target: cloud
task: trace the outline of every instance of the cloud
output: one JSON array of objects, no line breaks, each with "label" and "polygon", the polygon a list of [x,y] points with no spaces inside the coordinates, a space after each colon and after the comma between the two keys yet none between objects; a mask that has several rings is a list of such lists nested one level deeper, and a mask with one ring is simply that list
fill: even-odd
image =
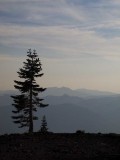
[{"label": "cloud", "polygon": [[[84,87],[109,89],[110,90],[119,90],[120,51],[120,24],[119,20],[120,14],[120,4],[119,0],[56,0],[0,0],[0,66],[1,72],[3,75],[0,83],[2,88],[10,88],[11,84],[10,80],[16,79],[16,75],[15,75],[17,68],[21,67],[23,62],[26,58],[27,48],[36,49],[43,63],[43,68],[47,77],[44,81],[45,85],[50,86],[55,84],[59,86],[64,85],[72,86],[76,88],[80,86]],[[4,72],[3,68],[7,69]]]},{"label": "cloud", "polygon": [[[23,55],[16,49],[20,49],[22,50],[28,48],[35,48],[42,53],[40,54],[44,57],[59,58],[74,58],[87,58],[94,57],[103,58],[113,56],[119,57],[120,52],[119,45],[120,47],[119,30],[120,25],[119,18],[119,11],[120,7],[119,5],[119,1],[114,1],[110,0],[109,2],[105,0],[96,1],[82,0],[62,0],[58,1],[50,0],[20,1],[16,0],[12,0],[8,1],[6,0],[4,1],[0,1],[0,20],[1,18],[0,27],[0,37],[1,35],[0,43],[3,53],[5,53],[7,49],[11,55]],[[13,51],[17,51],[17,53],[13,53]]]},{"label": "cloud", "polygon": [[[120,40],[119,36],[118,38],[107,39],[102,36],[97,34],[95,31],[89,30],[84,30],[80,28],[70,28],[66,26],[52,26],[47,27],[41,26],[36,27],[32,26],[28,27],[26,26],[22,27],[18,26],[9,26],[9,29],[3,25],[0,30],[0,34],[2,37],[1,41],[0,39],[0,44],[1,44],[9,48],[9,47],[13,47],[15,49],[19,48],[23,49],[30,48],[36,48],[41,55],[42,57],[55,58],[53,57],[60,58],[88,58],[92,57],[97,58],[95,57],[102,58],[112,56],[118,56],[120,53],[120,47],[119,49],[120,44]],[[16,54],[20,54],[18,51]]]},{"label": "cloud", "polygon": [[20,57],[15,56],[17,57],[8,55],[0,54],[0,61],[2,62],[6,61],[4,62],[12,61],[10,62],[14,61],[13,62],[17,61],[21,61]]},{"label": "cloud", "polygon": [[8,1],[0,2],[0,13],[1,23],[24,25],[39,25],[43,26],[60,25],[71,25],[74,23],[78,23],[84,21],[85,21],[86,17],[86,15],[85,15],[82,7],[74,5],[74,3],[70,3],[65,0],[56,1],[52,0],[51,1],[47,0],[43,1],[44,0],[36,1],[16,1],[18,0],[10,1],[12,0]]},{"label": "cloud", "polygon": [[107,25],[107,23],[111,22],[111,23],[119,20],[120,13],[119,12],[119,7],[114,1],[110,0],[111,1],[101,0],[97,1],[95,0],[91,1],[87,0],[62,0],[58,1],[50,0],[28,1],[26,0],[21,2],[21,1],[16,0],[12,1],[11,0],[9,1],[1,1],[0,4],[0,13],[1,23],[24,25],[28,26],[35,25],[46,26],[67,25],[78,25],[84,27],[95,26],[103,24]]}]

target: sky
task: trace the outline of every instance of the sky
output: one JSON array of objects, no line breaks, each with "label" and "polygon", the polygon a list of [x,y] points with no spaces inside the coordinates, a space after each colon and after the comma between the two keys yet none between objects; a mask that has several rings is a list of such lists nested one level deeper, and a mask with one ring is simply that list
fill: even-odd
[{"label": "sky", "polygon": [[23,67],[23,63],[26,59],[27,51],[30,47],[33,51],[35,48],[41,60],[44,76],[39,79],[38,82],[42,87],[50,87],[55,86],[60,87],[64,86],[73,89],[82,88],[115,92],[120,93],[120,0],[0,0],[0,90],[8,90],[14,89],[14,84],[13,80],[18,80],[17,72],[19,68]]}]

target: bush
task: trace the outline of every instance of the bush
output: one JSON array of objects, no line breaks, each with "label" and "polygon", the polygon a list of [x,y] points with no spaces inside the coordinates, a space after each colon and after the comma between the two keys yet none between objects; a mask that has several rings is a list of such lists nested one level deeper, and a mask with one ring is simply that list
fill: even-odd
[{"label": "bush", "polygon": [[77,129],[76,134],[85,134],[85,131],[83,130],[78,130]]}]

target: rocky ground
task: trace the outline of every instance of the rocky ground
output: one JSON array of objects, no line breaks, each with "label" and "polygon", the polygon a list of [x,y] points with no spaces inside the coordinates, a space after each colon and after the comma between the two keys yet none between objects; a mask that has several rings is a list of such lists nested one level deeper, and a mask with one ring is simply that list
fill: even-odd
[{"label": "rocky ground", "polygon": [[114,160],[120,159],[120,135],[109,134],[105,135],[101,134],[83,134],[79,133],[69,134],[54,134],[50,133],[45,135],[39,133],[35,133],[31,135],[27,134],[21,134],[1,135],[0,138],[0,160],[57,160],[90,160],[88,159],[97,160],[97,159],[104,160],[108,160],[116,159]]}]

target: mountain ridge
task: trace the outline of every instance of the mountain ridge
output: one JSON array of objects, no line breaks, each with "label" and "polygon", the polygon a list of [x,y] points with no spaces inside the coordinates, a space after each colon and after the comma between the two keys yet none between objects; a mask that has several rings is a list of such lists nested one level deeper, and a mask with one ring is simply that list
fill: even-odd
[{"label": "mountain ridge", "polygon": [[[61,96],[55,95],[47,95],[47,93],[44,97],[41,93],[42,97],[43,96],[45,103],[49,104],[49,106],[44,109],[42,109],[38,110],[37,115],[41,119],[43,115],[47,115],[46,116],[48,123],[48,127],[50,131],[57,132],[72,132],[78,129],[81,129],[90,132],[96,132],[94,131],[103,132],[109,132],[120,133],[120,129],[119,125],[120,119],[120,95],[118,94],[110,95],[94,96],[88,95],[90,96],[82,96],[84,97],[75,96],[74,92],[73,92],[69,95],[64,92],[63,91],[67,90],[72,91],[64,87],[61,93],[60,91]],[[21,132],[21,130],[17,129],[17,125],[13,124],[12,119],[11,120],[13,106],[11,105],[12,103],[12,98],[9,96],[17,93],[15,92],[11,92],[13,93],[4,94],[0,96],[0,126],[2,127],[0,130],[0,134],[2,133],[6,133],[11,131],[11,133],[16,132]],[[40,126],[40,120],[35,122],[36,129],[38,130]]]},{"label": "mountain ridge", "polygon": [[[41,95],[45,96],[50,95],[60,96],[65,94],[71,96],[76,96],[84,98],[85,96],[85,98],[88,97],[90,98],[91,96],[91,98],[95,96],[95,97],[100,96],[111,96],[120,95],[120,94],[113,92],[105,91],[95,90],[83,88],[73,89],[66,87],[48,87],[44,93]],[[15,90],[0,90],[0,96],[8,94],[16,94],[19,92]]]},{"label": "mountain ridge", "polygon": [[75,90],[65,87],[59,87],[61,88],[57,87],[49,87],[43,94],[43,96],[51,95],[60,96],[65,94],[71,96],[75,96],[83,98],[91,98],[101,96],[101,97],[106,96],[114,96],[119,95],[118,93],[108,92],[106,91],[92,90],[82,88],[80,89],[73,89]]}]

